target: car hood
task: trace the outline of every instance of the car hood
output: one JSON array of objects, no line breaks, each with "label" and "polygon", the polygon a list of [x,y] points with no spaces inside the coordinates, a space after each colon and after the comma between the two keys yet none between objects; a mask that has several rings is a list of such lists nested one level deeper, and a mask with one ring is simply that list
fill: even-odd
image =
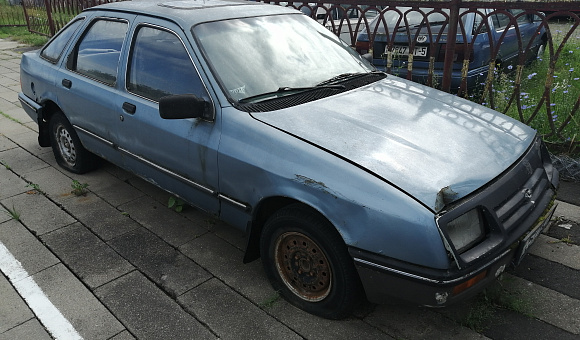
[{"label": "car hood", "polygon": [[390,75],[387,79],[347,92],[287,109],[251,114],[257,119],[326,150],[363,168],[404,191],[434,211],[439,211],[446,205],[469,194],[494,179],[516,161],[529,146],[535,137],[535,131],[523,124],[497,112],[455,96]]}]

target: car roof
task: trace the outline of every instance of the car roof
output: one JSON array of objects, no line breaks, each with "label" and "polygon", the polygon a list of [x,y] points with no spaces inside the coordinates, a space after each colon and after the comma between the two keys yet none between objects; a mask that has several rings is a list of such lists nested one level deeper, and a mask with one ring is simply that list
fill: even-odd
[{"label": "car roof", "polygon": [[90,8],[84,11],[96,11],[100,10],[113,11],[154,16],[169,19],[181,25],[183,29],[188,29],[194,25],[202,22],[224,20],[236,18],[283,14],[291,13],[296,14],[302,14],[294,9],[276,5],[272,5],[253,1],[235,0],[137,0],[135,1],[123,1],[105,4]]}]

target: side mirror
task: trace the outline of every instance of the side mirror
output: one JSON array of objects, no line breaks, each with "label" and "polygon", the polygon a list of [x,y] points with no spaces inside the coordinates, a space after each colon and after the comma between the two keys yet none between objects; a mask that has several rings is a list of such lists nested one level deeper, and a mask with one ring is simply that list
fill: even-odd
[{"label": "side mirror", "polygon": [[171,95],[160,98],[159,103],[159,112],[162,119],[176,119],[199,118],[210,120],[212,117],[212,112],[211,103],[192,94],[183,94],[181,95]]}]

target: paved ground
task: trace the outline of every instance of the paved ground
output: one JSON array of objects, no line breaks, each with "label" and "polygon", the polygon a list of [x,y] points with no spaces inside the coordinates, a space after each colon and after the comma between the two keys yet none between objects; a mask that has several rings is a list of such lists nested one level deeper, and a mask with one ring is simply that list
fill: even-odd
[{"label": "paved ground", "polygon": [[[580,237],[580,208],[574,204],[580,196],[579,186],[568,184],[556,215],[561,218],[536,243],[520,267],[503,275],[502,281],[469,303],[451,308],[435,310],[396,303],[380,306],[363,303],[352,318],[340,321],[329,321],[312,316],[294,308],[278,298],[266,280],[259,261],[245,265],[241,263],[244,238],[240,232],[191,207],[179,214],[167,208],[168,194],[110,164],[104,164],[99,170],[80,176],[63,172],[55,163],[50,149],[38,147],[36,127],[18,104],[20,54],[15,43],[0,39],[0,163],[0,267],[0,339],[199,339],[223,338],[228,339],[451,339],[580,339],[580,251],[577,242]],[[86,197],[71,194],[73,180],[90,185]],[[10,216],[10,211],[19,213],[19,221]]]}]

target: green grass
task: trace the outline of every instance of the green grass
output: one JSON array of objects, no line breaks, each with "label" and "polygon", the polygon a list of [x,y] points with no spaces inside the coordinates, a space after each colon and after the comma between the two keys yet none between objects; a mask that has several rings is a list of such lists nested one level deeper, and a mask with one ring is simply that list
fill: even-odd
[{"label": "green grass", "polygon": [[[525,123],[535,129],[544,136],[545,140],[555,146],[559,146],[560,153],[580,154],[580,109],[574,112],[576,104],[580,95],[580,32],[575,32],[564,45],[559,55],[551,63],[549,50],[544,53],[543,57],[523,68],[521,86],[519,91],[516,86],[515,72],[507,74],[496,72],[492,90],[492,98],[488,95],[484,100],[482,104],[493,108]],[[553,41],[554,54],[562,42],[564,35],[562,31],[556,29],[552,31]],[[545,84],[548,84],[548,92],[545,93]],[[550,64],[555,65],[550,73]]]},{"label": "green grass", "polygon": [[8,39],[21,42],[29,45],[39,47],[44,45],[48,41],[48,37],[44,36],[38,34],[30,33],[26,27],[0,27],[0,38],[4,39]]}]

